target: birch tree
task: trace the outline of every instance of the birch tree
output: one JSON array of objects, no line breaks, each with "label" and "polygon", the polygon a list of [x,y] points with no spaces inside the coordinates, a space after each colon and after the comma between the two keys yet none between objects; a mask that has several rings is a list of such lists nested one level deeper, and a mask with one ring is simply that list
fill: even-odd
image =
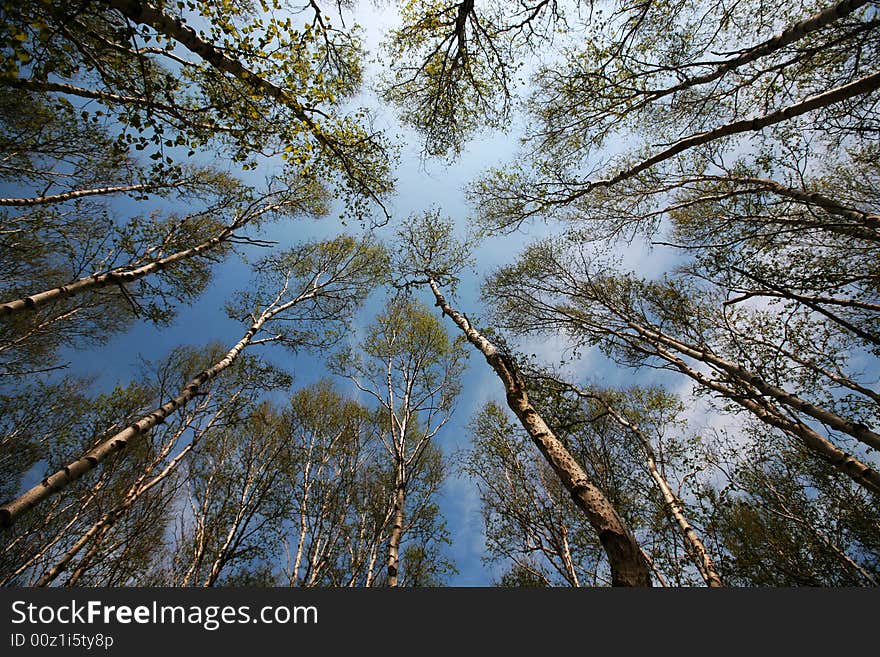
[{"label": "birch tree", "polygon": [[374,508],[369,481],[377,458],[378,439],[368,410],[337,392],[329,381],[325,380],[295,393],[282,417],[283,439],[288,446],[283,471],[288,492],[290,511],[285,523],[284,534],[285,567],[283,583],[292,586],[352,585],[361,580],[372,555],[378,554],[384,523],[371,524]]},{"label": "birch tree", "polygon": [[[150,582],[151,570],[156,566],[169,519],[165,509],[171,504],[179,483],[179,469],[206,433],[234,423],[245,407],[266,390],[288,384],[287,376],[246,354],[227,376],[204,388],[198,400],[181,414],[155,429],[145,441],[143,454],[136,453],[98,481],[80,482],[52,500],[42,517],[31,516],[23,525],[17,526],[6,555],[11,564],[5,576],[6,583],[28,577],[33,585],[44,586],[63,581],[65,585],[109,585]],[[216,356],[221,347],[214,345],[201,350],[177,348],[162,363],[144,363],[140,379],[143,383],[140,405],[130,415],[151,404]],[[76,444],[67,444],[60,433],[47,437],[46,443],[63,458],[78,448]],[[58,408],[46,407],[46,420],[70,418]],[[132,400],[132,393],[119,389],[113,393],[112,399]],[[74,437],[81,425],[78,421],[68,430]],[[27,424],[18,424],[25,436],[29,428]],[[99,399],[100,403],[107,404],[111,398]],[[99,421],[91,423],[94,428],[102,426]],[[112,413],[106,412],[101,417],[112,417]]]},{"label": "birch tree", "polygon": [[[702,305],[684,281],[649,282],[603,270],[580,253],[548,242],[532,246],[516,265],[500,269],[488,285],[502,324],[520,332],[541,330],[560,331],[569,334],[577,344],[599,346],[620,363],[632,366],[649,362],[687,376],[708,394],[720,396],[731,408],[747,412],[801,444],[870,491],[877,492],[877,472],[870,457],[846,451],[854,440],[876,450],[875,432],[871,427],[875,411],[868,402],[853,407],[845,400],[821,400],[812,393],[826,394],[828,389],[805,387],[802,395],[790,389],[782,371],[775,371],[757,360],[743,362],[735,355],[728,355],[728,331],[732,331],[729,318],[720,319],[712,312],[713,304]],[[816,328],[812,322],[803,326],[805,333]]]},{"label": "birch tree", "polygon": [[[101,506],[114,503],[120,494],[120,490],[137,472],[149,456],[149,445],[146,441],[143,446],[131,454],[131,465],[111,459],[98,479],[76,484],[63,496],[56,498],[47,507],[44,515],[27,517],[24,522],[9,531],[3,549],[3,578],[5,583],[32,584],[41,576],[39,570],[47,566],[77,531],[98,513]],[[104,429],[136,418],[148,408],[155,391],[148,385],[136,383],[128,386],[118,386],[107,393],[90,397],[84,387],[79,391],[71,390],[71,396],[62,404],[48,404],[40,408],[45,415],[47,428],[56,424],[63,427],[57,434],[40,436],[39,442],[31,447],[34,453],[30,477],[26,471],[17,473],[16,486],[9,489],[10,497],[19,494],[22,485],[31,486],[35,475],[39,476],[49,468],[48,464],[90,447],[100,440]],[[27,447],[16,439],[4,444],[4,461]],[[21,437],[40,428],[18,425]]]},{"label": "birch tree", "polygon": [[[646,519],[656,517],[660,508],[670,525],[674,525],[685,553],[707,586],[719,587],[724,585],[713,559],[687,511],[681,495],[681,486],[676,487],[671,480],[673,471],[687,465],[688,446],[672,434],[677,425],[676,416],[684,410],[676,398],[657,388],[644,389],[634,388],[617,391],[578,387],[554,375],[537,372],[532,375],[533,384],[556,400],[552,407],[560,417],[556,422],[565,425],[586,424],[595,435],[616,446],[597,450],[600,454],[619,453],[618,457],[603,457],[609,463],[595,468],[613,470],[618,463],[629,462],[631,470],[618,478],[648,475],[655,487],[655,495],[643,494],[629,497],[652,500],[654,509],[650,503],[629,514],[640,516],[642,524],[647,524]],[[662,551],[652,555],[650,561],[656,574],[658,561],[671,561]],[[656,538],[657,530],[652,527],[650,544],[670,543],[667,537]],[[571,395],[579,401],[573,404],[564,398]],[[602,462],[599,458],[587,455],[590,462]],[[692,471],[677,475],[683,479]],[[589,445],[589,440],[581,439],[581,443]]]},{"label": "birch tree", "polygon": [[604,553],[596,535],[581,513],[570,501],[570,497],[549,466],[535,455],[520,427],[513,425],[499,406],[489,403],[470,424],[475,440],[462,466],[465,474],[478,482],[486,534],[486,546],[491,562],[506,566],[508,571],[521,573],[544,586],[595,586],[609,583]]},{"label": "birch tree", "polygon": [[[819,7],[801,3],[743,4],[731,9],[720,3],[664,6],[616,4],[608,15],[595,15],[582,46],[570,49],[535,75],[535,91],[528,105],[535,120],[527,130],[528,156],[513,165],[496,169],[472,187],[473,198],[482,206],[481,221],[487,229],[514,228],[536,216],[577,216],[592,196],[613,188],[620,194],[626,183],[641,177],[661,189],[669,172],[681,167],[693,174],[713,173],[717,155],[748,151],[785,152],[779,138],[799,133],[832,160],[846,161],[844,148],[867,142],[876,125],[875,100],[880,77],[876,69],[876,22],[870,3],[844,1]],[[618,137],[640,145],[623,154],[607,155],[600,149]],[[777,32],[780,20],[788,24]]]},{"label": "birch tree", "polygon": [[0,88],[0,179],[16,185],[16,195],[0,197],[0,207],[17,209],[22,214],[28,209],[45,208],[84,199],[107,201],[117,199],[143,200],[156,197],[173,198],[180,195],[198,198],[223,181],[224,176],[216,171],[187,164],[167,171],[154,169],[153,161],[121,148],[114,139],[114,124],[100,114],[93,116],[65,100],[56,100],[37,93]]},{"label": "birch tree", "polygon": [[[267,244],[251,237],[262,224],[285,217],[326,213],[325,190],[301,179],[270,182],[265,190],[258,191],[228,175],[206,168],[187,166],[171,185],[129,191],[134,198],[123,203],[77,192],[49,194],[50,182],[42,184],[39,202],[6,208],[0,262],[0,359],[5,376],[16,376],[57,366],[53,356],[62,347],[100,343],[129,326],[137,316],[161,325],[171,321],[177,307],[195,299],[210,281],[212,268],[236,249]],[[148,171],[134,158],[115,152],[106,129],[82,120],[70,108],[57,110],[35,100],[26,119],[10,110],[2,118],[9,179],[24,189],[32,176],[64,181],[115,175],[117,169],[129,172],[123,175],[148,177]]]},{"label": "birch tree", "polygon": [[726,579],[737,586],[878,586],[878,551],[880,544],[877,534],[876,504],[871,495],[801,449],[756,440],[745,450],[730,440],[721,439],[707,457],[723,474],[719,483],[704,483],[701,498],[706,525],[722,557],[721,562]]},{"label": "birch tree", "polygon": [[[624,391],[583,390],[547,372],[531,371],[526,376],[533,403],[539,405],[549,426],[606,494],[634,532],[656,581],[664,586],[685,586],[703,582],[709,586],[721,586],[720,574],[695,525],[699,507],[686,508],[681,496],[695,494],[688,483],[698,462],[693,445],[676,416],[683,410],[676,399],[658,389],[631,389]],[[597,536],[546,463],[528,453],[527,439],[498,406],[491,402],[473,420],[474,446],[468,450],[465,471],[479,482],[489,552],[496,563],[545,586],[596,586],[610,583],[607,560]]]},{"label": "birch tree", "polygon": [[62,444],[73,440],[71,424],[65,418],[78,416],[88,402],[87,389],[90,381],[69,377],[63,377],[55,382],[35,381],[28,385],[0,392],[0,452],[2,456],[0,471],[0,489],[3,499],[9,499],[19,490],[23,476],[48,453],[49,445],[56,442]]},{"label": "birch tree", "polygon": [[[343,108],[361,84],[360,43],[351,31],[332,28],[318,11],[311,21],[300,19],[275,3],[276,12],[259,15],[248,4],[189,2],[179,6],[126,0],[103,0],[80,8],[51,2],[12,7],[5,14],[2,42],[6,65],[2,78],[3,87],[48,95],[79,104],[92,103],[85,111],[90,118],[109,113],[122,127],[114,138],[119,151],[144,150],[154,160],[156,171],[174,170],[181,157],[205,148],[222,151],[245,168],[253,167],[263,155],[283,155],[291,172],[316,181],[336,180],[341,194],[364,216],[367,204],[382,203],[381,198],[389,189],[387,144],[370,127],[365,109],[346,115]],[[187,23],[200,23],[206,27],[198,32]]]},{"label": "birch tree", "polygon": [[277,543],[286,508],[284,492],[281,455],[285,448],[279,431],[280,415],[265,404],[252,410],[240,425],[213,433],[188,463],[185,503],[190,509],[183,516],[174,562],[172,584],[179,586],[217,586],[234,573],[240,579],[241,571],[256,572],[271,556],[271,545]]},{"label": "birch tree", "polygon": [[[441,312],[452,320],[471,344],[483,355],[504,386],[507,404],[597,533],[610,562],[612,584],[623,586],[650,586],[648,565],[634,535],[605,494],[589,476],[547,424],[530,400],[525,382],[514,358],[500,349],[472,324],[466,315],[451,306],[441,291],[440,282],[447,280],[454,283],[464,263],[463,256],[465,252],[453,239],[451,223],[428,213],[411,219],[409,227],[400,232],[396,262],[408,285],[425,285],[429,287]],[[438,263],[437,270],[431,265],[435,257]]]},{"label": "birch tree", "polygon": [[[155,547],[150,551],[153,557],[146,566],[119,568],[119,562],[126,562],[130,536],[154,535],[157,517],[162,518],[164,509],[178,504],[181,476],[180,469],[199,452],[201,443],[215,433],[240,425],[242,416],[258,397],[266,392],[289,384],[289,376],[246,354],[228,375],[203,391],[198,403],[153,438],[155,454],[124,493],[118,503],[105,511],[36,582],[36,586],[45,586],[66,569],[72,572],[64,585],[71,586],[87,582],[103,585],[119,580],[118,570],[129,573],[128,577],[142,583],[153,582],[161,568]],[[163,371],[160,389],[169,385],[167,378],[185,378],[203,362],[208,361],[222,348],[215,345],[200,352],[186,349],[178,350],[183,371],[172,376]],[[164,533],[157,543],[164,545],[169,522],[158,522]]]},{"label": "birch tree", "polygon": [[[437,321],[424,306],[404,295],[389,299],[383,312],[370,327],[361,346],[362,354],[357,351],[340,352],[331,366],[335,372],[350,379],[356,387],[376,404],[382,423],[380,436],[393,476],[389,484],[390,531],[385,559],[388,587],[398,586],[401,569],[401,547],[405,545],[405,536],[421,505],[430,504],[433,490],[426,490],[421,499],[411,497],[413,483],[426,466],[428,447],[450,418],[455,398],[460,388],[462,355]],[[439,485],[440,479],[435,477],[430,487]]]},{"label": "birch tree", "polygon": [[384,271],[385,258],[382,249],[367,241],[358,241],[349,237],[340,237],[330,241],[310,243],[270,257],[256,267],[261,279],[253,290],[240,296],[237,307],[229,308],[237,316],[245,313],[251,323],[241,339],[209,367],[198,373],[168,400],[148,414],[121,430],[109,432],[105,438],[84,454],[15,499],[0,507],[4,526],[9,526],[19,515],[100,465],[103,460],[127,447],[130,441],[137,442],[194,398],[201,388],[233,364],[245,348],[267,340],[257,336],[271,320],[279,330],[268,341],[284,343],[293,348],[315,347],[335,340],[348,321],[351,313]]}]

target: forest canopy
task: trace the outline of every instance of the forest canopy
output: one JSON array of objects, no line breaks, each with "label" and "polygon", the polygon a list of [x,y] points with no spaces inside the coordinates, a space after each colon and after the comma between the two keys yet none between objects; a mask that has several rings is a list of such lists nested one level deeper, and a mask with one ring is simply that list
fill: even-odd
[{"label": "forest canopy", "polygon": [[307,0],[32,0],[0,0],[0,580],[6,586],[282,586],[317,587],[878,586],[880,566],[880,2],[864,0],[639,0],[409,0],[399,3]]}]

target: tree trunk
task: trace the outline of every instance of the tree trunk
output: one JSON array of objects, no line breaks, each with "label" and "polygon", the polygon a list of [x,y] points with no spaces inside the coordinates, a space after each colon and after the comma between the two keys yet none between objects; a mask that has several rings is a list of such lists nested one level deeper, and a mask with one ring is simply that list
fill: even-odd
[{"label": "tree trunk", "polygon": [[[880,241],[880,235],[876,231],[880,226],[880,215],[866,212],[847,206],[817,192],[811,192],[788,187],[770,179],[757,177],[729,177],[717,177],[717,180],[757,186],[765,189],[777,195],[794,200],[805,205],[818,206],[830,214],[843,217],[860,224],[873,231],[858,234],[863,237],[874,241]],[[848,234],[846,227],[830,226],[828,230],[838,230],[844,235]]]},{"label": "tree trunk", "polygon": [[526,431],[558,476],[594,529],[608,557],[614,586],[651,586],[650,569],[634,536],[614,507],[601,491],[589,478],[564,445],[552,432],[528,400],[525,384],[511,359],[501,354],[493,344],[472,327],[464,316],[449,306],[435,281],[430,278],[429,283],[439,308],[459,326],[468,339],[482,354],[504,384],[508,406],[515,414]]},{"label": "tree trunk", "polygon": [[0,206],[30,207],[40,205],[57,203],[89,196],[115,194],[130,192],[140,192],[153,191],[158,189],[179,187],[185,185],[189,181],[182,181],[177,183],[157,184],[141,184],[78,190],[53,195],[27,198],[0,198]]},{"label": "tree trunk", "polygon": [[629,322],[631,327],[650,341],[665,345],[680,353],[705,363],[727,374],[733,379],[753,387],[761,393],[790,408],[806,415],[836,430],[847,434],[876,450],[880,450],[880,435],[861,423],[848,420],[831,411],[817,406],[783,389],[768,383],[758,376],[747,370],[737,363],[729,361],[710,352],[707,348],[690,345],[656,330],[645,327],[635,322]]},{"label": "tree trunk", "polygon": [[656,454],[649,439],[639,427],[630,422],[612,407],[600,400],[613,419],[626,428],[638,438],[645,453],[647,465],[651,476],[660,491],[669,512],[679,527],[690,550],[694,556],[696,566],[704,580],[709,587],[722,587],[723,583],[705,546],[685,516],[682,503],[673,492],[668,482],[657,466]]},{"label": "tree trunk", "polygon": [[0,527],[9,527],[20,515],[98,466],[108,457],[123,450],[130,441],[144,435],[167,418],[170,414],[179,410],[195,397],[203,385],[209,382],[233,364],[241,352],[271,318],[298,303],[317,295],[313,286],[308,292],[303,292],[293,299],[279,305],[280,300],[286,289],[282,290],[272,303],[261,313],[244,335],[217,363],[201,372],[183,387],[178,395],[149,414],[123,430],[104,440],[81,457],[56,472],[12,501],[0,506]]},{"label": "tree trunk", "polygon": [[[130,488],[122,502],[114,508],[102,515],[67,551],[58,562],[54,565],[36,582],[35,586],[47,586],[63,571],[81,550],[91,537],[101,534],[94,542],[94,546],[98,545],[101,538],[140,498],[170,476],[191,451],[199,444],[201,440],[211,429],[224,411],[226,407],[221,407],[209,420],[204,427],[197,431],[188,444],[152,479],[145,481],[155,466],[170,453],[190,424],[188,421],[164,446],[155,460]],[[78,576],[76,572],[66,584],[71,587],[81,575],[90,556],[86,555],[77,568]],[[228,404],[238,399],[240,393],[231,394]],[[207,404],[207,399],[202,405]]]},{"label": "tree trunk", "polygon": [[395,495],[392,519],[392,525],[389,538],[387,562],[387,587],[398,587],[399,565],[399,550],[403,532],[404,512],[404,508],[406,493],[406,484],[398,478]]},{"label": "tree trunk", "polygon": [[785,29],[782,33],[743,52],[739,55],[722,63],[711,72],[703,75],[688,77],[685,81],[662,90],[648,93],[648,98],[631,109],[637,109],[666,96],[700,85],[715,81],[731,71],[775,52],[813,32],[817,31],[848,15],[868,3],[868,0],[844,0],[821,10],[811,16]]},{"label": "tree trunk", "polygon": [[798,422],[773,411],[757,401],[760,395],[738,392],[704,375],[691,367],[673,353],[655,345],[657,355],[673,365],[680,371],[707,389],[718,393],[749,411],[763,422],[780,429],[799,441],[815,454],[871,492],[880,495],[880,473],[845,451],[839,448],[802,422]]}]

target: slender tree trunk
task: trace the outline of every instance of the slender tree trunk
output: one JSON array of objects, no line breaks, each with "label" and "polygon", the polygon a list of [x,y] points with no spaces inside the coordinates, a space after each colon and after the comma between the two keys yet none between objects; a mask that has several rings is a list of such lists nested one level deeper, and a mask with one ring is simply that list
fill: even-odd
[{"label": "slender tree trunk", "polygon": [[179,410],[195,397],[201,388],[233,364],[243,349],[249,345],[255,336],[271,318],[296,304],[317,295],[314,286],[308,292],[304,292],[289,301],[279,305],[280,298],[286,291],[286,287],[258,317],[238,342],[213,366],[204,370],[186,384],[177,396],[130,426],[101,442],[81,457],[56,472],[12,501],[0,506],[0,527],[8,527],[22,514],[101,464],[106,458],[125,449],[130,441],[145,435],[154,427],[163,422],[171,414]]},{"label": "slender tree trunk", "polygon": [[121,186],[115,186],[71,191],[54,195],[25,198],[0,198],[0,206],[29,207],[62,202],[90,196],[116,194],[130,192],[141,192],[152,191],[160,189],[180,187],[184,185],[189,181],[181,181],[175,183],[153,184],[140,184]]},{"label": "slender tree trunk", "polygon": [[780,429],[800,442],[815,454],[871,492],[880,495],[880,473],[850,454],[839,448],[804,423],[790,419],[756,401],[761,395],[736,391],[704,375],[691,367],[673,353],[655,345],[657,355],[676,367],[680,371],[707,389],[718,393],[749,411],[762,422]]},{"label": "slender tree trunk", "polygon": [[357,537],[353,542],[350,535],[346,537],[346,547],[349,558],[350,568],[349,577],[345,587],[355,587],[358,575],[363,562],[361,555],[364,543],[366,530],[366,513],[358,514]]},{"label": "slender tree trunk", "polygon": [[642,549],[642,554],[644,558],[649,565],[654,575],[662,587],[667,588],[669,587],[669,583],[666,579],[663,574],[656,565],[653,559]]},{"label": "slender tree trunk", "polygon": [[[95,556],[102,545],[107,535],[121,514],[109,518],[107,522],[100,524],[100,528],[96,533],[89,549],[77,565],[70,577],[65,583],[66,588],[76,586],[77,583],[86,572]],[[45,584],[38,584],[44,587]]]},{"label": "slender tree trunk", "polygon": [[113,521],[114,512],[112,511],[103,515],[101,519],[90,527],[65,553],[47,572],[38,579],[34,586],[39,587],[44,587],[51,583],[67,566],[70,562],[90,540],[104,530],[105,527],[109,528]]},{"label": "slender tree trunk", "polygon": [[[221,407],[210,419],[203,428],[196,433],[188,444],[152,479],[145,481],[156,464],[168,455],[190,424],[184,425],[166,444],[156,460],[129,490],[124,500],[116,507],[107,512],[82,535],[67,551],[60,560],[34,584],[39,587],[47,586],[65,569],[92,537],[101,533],[102,536],[144,495],[170,476],[191,451],[198,445],[206,433],[210,431],[225,409]],[[88,553],[81,561],[74,576],[67,583],[68,587],[74,585],[84,571],[90,557]],[[236,392],[229,398],[229,404],[239,397],[240,392]],[[101,536],[93,542],[93,547],[100,544]]]},{"label": "slender tree trunk", "polygon": [[141,266],[121,266],[107,272],[79,279],[73,282],[15,300],[0,304],[0,316],[8,316],[22,311],[34,309],[52,302],[60,298],[68,298],[93,289],[99,289],[114,284],[122,286],[164,269],[178,262],[188,259],[215,248],[233,236],[234,232],[256,217],[270,211],[277,206],[268,205],[226,227],[213,237],[193,247],[182,250]]},{"label": "slender tree trunk", "polygon": [[224,50],[201,38],[198,32],[181,21],[140,0],[100,0],[105,4],[115,9],[135,24],[148,25],[170,39],[174,40],[187,50],[197,55],[217,69],[236,78],[258,92],[278,101],[292,111],[294,118],[303,124],[320,146],[335,157],[352,180],[387,213],[384,206],[352,164],[351,159],[340,142],[329,136],[312,120],[301,102],[289,92],[245,68],[239,61],[228,56]]},{"label": "slender tree trunk", "polygon": [[850,14],[857,9],[867,4],[869,0],[844,0],[821,10],[815,14],[788,27],[783,32],[768,40],[717,66],[714,70],[706,74],[692,77],[681,83],[659,91],[649,92],[648,97],[632,109],[637,109],[666,96],[700,85],[712,82],[722,77],[729,72],[773,53],[801,39],[811,33],[819,30]]},{"label": "slender tree trunk", "polygon": [[376,565],[379,559],[379,554],[381,547],[384,543],[383,533],[388,524],[392,520],[392,516],[394,512],[393,505],[386,505],[386,509],[385,516],[378,522],[374,524],[374,528],[369,546],[368,556],[366,560],[366,564],[365,587],[371,587],[375,580],[377,574]]},{"label": "slender tree trunk", "polygon": [[[830,214],[843,217],[857,223],[861,224],[872,231],[858,233],[868,239],[875,241],[880,241],[880,233],[875,232],[880,226],[880,215],[861,211],[844,205],[820,193],[791,188],[770,179],[755,177],[718,177],[717,179],[723,181],[729,181],[739,184],[754,185],[765,189],[777,195],[794,200],[802,204],[820,207]],[[845,231],[846,227],[840,227],[840,231]]]},{"label": "slender tree trunk", "polygon": [[494,345],[471,326],[467,318],[449,306],[435,280],[430,279],[429,284],[439,307],[461,329],[468,339],[482,354],[504,384],[508,405],[552,468],[593,527],[608,557],[612,575],[612,584],[616,586],[651,586],[650,569],[632,532],[603,493],[589,478],[564,445],[552,432],[528,400],[525,384],[512,361],[498,351]]},{"label": "slender tree trunk", "polygon": [[297,543],[297,547],[293,564],[289,580],[289,586],[293,587],[298,585],[299,571],[303,556],[303,552],[307,530],[307,519],[305,505],[300,509],[300,516],[299,537]]},{"label": "slender tree trunk", "polygon": [[723,583],[705,546],[696,532],[685,516],[683,505],[671,488],[668,482],[658,468],[655,451],[649,439],[639,427],[631,422],[609,405],[600,400],[612,418],[638,438],[646,456],[647,467],[652,478],[660,491],[669,512],[679,527],[690,550],[694,556],[696,566],[704,580],[709,587],[722,587]]},{"label": "slender tree trunk", "polygon": [[580,583],[572,557],[568,537],[568,533],[564,524],[561,528],[562,534],[562,545],[561,556],[567,574],[572,586],[576,588],[580,587]]},{"label": "slender tree trunk", "polygon": [[371,550],[365,581],[365,587],[371,587],[375,577],[376,562],[378,561],[378,550],[379,552],[378,544],[374,543]]},{"label": "slender tree trunk", "polygon": [[289,585],[292,587],[297,585],[307,530],[307,507],[310,495],[311,483],[312,454],[313,452],[314,440],[312,439],[309,444],[306,462],[303,475],[303,496],[300,502],[300,512],[299,535],[294,561],[289,579]]},{"label": "slender tree trunk", "polygon": [[[196,509],[190,497],[190,506],[195,520],[194,539],[195,543],[191,560],[181,582],[180,586],[194,586],[199,571],[204,560],[207,547],[207,529],[205,525],[205,520],[216,473],[215,469],[209,477],[205,489],[204,495],[199,510]],[[183,528],[180,535],[183,536]]]},{"label": "slender tree trunk", "polygon": [[404,507],[406,496],[406,483],[397,477],[392,518],[392,523],[388,545],[387,566],[387,587],[397,587],[399,574],[399,550],[403,533],[404,511]]},{"label": "slender tree trunk", "polygon": [[667,346],[682,354],[703,362],[722,371],[736,380],[753,387],[761,393],[794,410],[809,416],[834,429],[850,435],[875,450],[880,450],[880,435],[861,423],[851,421],[836,414],[800,398],[796,395],[769,383],[736,363],[727,360],[710,352],[707,348],[691,345],[667,335],[662,332],[646,327],[634,322],[629,322],[630,326],[639,333],[653,342],[658,342]]},{"label": "slender tree trunk", "polygon": [[239,504],[239,511],[233,521],[227,532],[227,534],[221,547],[212,563],[208,576],[202,586],[209,588],[214,586],[219,578],[225,565],[228,563],[234,541],[237,533],[242,524],[245,520],[244,514],[246,501],[245,500],[248,490],[246,489],[242,494]]}]

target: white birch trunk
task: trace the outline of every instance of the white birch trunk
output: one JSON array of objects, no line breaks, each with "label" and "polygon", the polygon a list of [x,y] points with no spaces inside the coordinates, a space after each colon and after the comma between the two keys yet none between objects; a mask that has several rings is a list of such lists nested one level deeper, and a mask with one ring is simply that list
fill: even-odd
[{"label": "white birch trunk", "polygon": [[557,438],[529,402],[524,383],[510,360],[502,355],[493,344],[472,327],[465,317],[449,306],[435,281],[431,279],[429,283],[438,305],[459,327],[469,340],[484,356],[504,385],[509,406],[593,527],[608,557],[612,575],[612,584],[616,586],[650,586],[650,569],[633,534],[600,489],[595,486],[561,441]]}]

